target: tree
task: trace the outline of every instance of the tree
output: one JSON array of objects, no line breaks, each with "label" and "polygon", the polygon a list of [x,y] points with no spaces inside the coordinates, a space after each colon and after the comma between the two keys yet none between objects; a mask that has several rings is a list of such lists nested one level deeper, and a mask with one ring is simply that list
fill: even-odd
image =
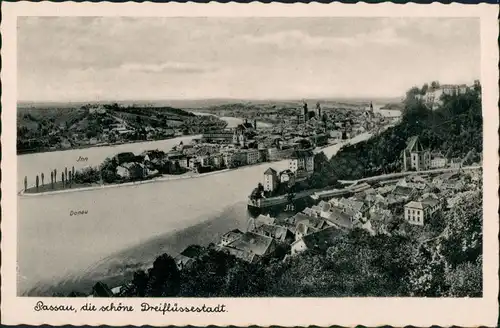
[{"label": "tree", "polygon": [[146,291],[146,295],[150,297],[170,297],[175,296],[179,293],[180,287],[180,274],[174,259],[169,254],[163,254],[155,260],[152,267],[149,272],[149,277]]},{"label": "tree", "polygon": [[467,262],[459,264],[456,268],[451,270],[446,275],[446,281],[450,287],[449,292],[449,296],[454,297],[482,297],[482,256],[480,256],[476,262]]},{"label": "tree", "polygon": [[88,183],[95,183],[99,181],[100,179],[100,175],[98,169],[90,166],[85,168],[80,171],[76,171],[74,176],[73,178],[75,183],[83,184]]},{"label": "tree", "polygon": [[460,195],[454,207],[444,216],[447,223],[446,232],[446,237],[442,243],[442,253],[451,267],[455,267],[464,262],[474,262],[482,253],[482,220],[483,216],[482,203],[482,190],[472,193],[468,193]]},{"label": "tree", "polygon": [[421,92],[422,95],[425,95],[427,92],[429,88],[429,86],[426,82],[422,87]]},{"label": "tree", "polygon": [[115,136],[114,132],[111,132],[108,136],[108,141],[111,143],[113,143],[117,141],[116,134]]},{"label": "tree", "polygon": [[474,86],[473,87],[474,91],[479,92],[480,94],[482,87],[481,89],[481,84],[479,80],[475,80],[474,82]]},{"label": "tree", "polygon": [[313,146],[310,140],[306,139],[300,139],[299,142],[299,147],[302,149],[308,149],[312,147]]},{"label": "tree", "polygon": [[406,96],[407,101],[409,99],[415,98],[415,96],[420,94],[420,89],[416,86],[413,87],[407,91]]},{"label": "tree", "polygon": [[102,179],[105,183],[111,183],[115,182],[120,178],[117,174],[117,170],[116,169],[118,165],[115,159],[107,158],[106,158],[100,166],[99,171],[100,171],[100,175]]},{"label": "tree", "polygon": [[439,88],[440,87],[440,83],[437,81],[432,81],[431,84],[431,90],[435,90]]},{"label": "tree", "polygon": [[408,286],[407,289],[411,296],[424,297],[434,297],[441,296],[446,292],[447,286],[445,282],[445,262],[443,258],[439,256],[434,244],[426,245],[424,244],[410,257]]},{"label": "tree", "polygon": [[322,116],[322,118],[321,118],[324,124],[326,125],[327,121],[328,121],[328,117],[326,113],[323,113]]},{"label": "tree", "polygon": [[234,266],[237,261],[235,257],[225,252],[218,251],[210,247],[206,252],[200,255],[189,269],[182,271],[183,281],[181,288],[180,296],[193,297],[214,297],[221,296],[221,293],[226,282],[226,276],[231,268]]},{"label": "tree", "polygon": [[86,136],[88,139],[96,137],[98,133],[97,129],[98,128],[94,126],[90,126],[86,133]]},{"label": "tree", "polygon": [[432,214],[428,220],[428,226],[432,233],[436,235],[441,234],[445,227],[446,227],[446,223],[445,218],[442,212],[438,211],[433,214]]},{"label": "tree", "polygon": [[133,296],[142,297],[146,296],[146,291],[148,284],[148,275],[142,270],[138,270],[140,271],[135,272],[132,280],[133,292],[134,295],[130,295]]},{"label": "tree", "polygon": [[321,151],[314,155],[314,171],[320,171],[326,167],[328,166],[328,158],[325,154],[325,153]]}]

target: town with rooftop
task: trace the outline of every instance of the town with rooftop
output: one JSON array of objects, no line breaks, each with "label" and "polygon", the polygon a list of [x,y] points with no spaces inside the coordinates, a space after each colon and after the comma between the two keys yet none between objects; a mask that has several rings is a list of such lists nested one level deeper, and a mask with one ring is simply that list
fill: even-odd
[{"label": "town with rooftop", "polygon": [[[370,102],[361,110],[324,110],[319,101],[311,111],[306,100],[288,117],[268,115],[282,123],[266,127],[259,127],[259,121],[268,114],[250,115],[234,128],[205,131],[201,139],[175,146],[173,150],[162,155],[174,161],[176,166],[199,172],[270,162],[249,194],[247,202],[249,218],[245,229],[236,228],[220,235],[208,245],[191,245],[177,255],[164,254],[156,259],[151,270],[135,272],[130,282],[111,289],[104,281],[96,283],[90,296],[142,296],[146,295],[207,296],[326,295],[328,290],[335,290],[338,295],[356,295],[360,284],[371,295],[410,295],[414,296],[451,295],[478,295],[479,282],[476,273],[481,264],[482,172],[480,81],[468,85],[441,85],[437,82],[410,89],[402,100],[401,116],[389,119],[374,111]],[[343,280],[341,289],[335,282],[322,282],[331,269]],[[331,144],[339,147],[330,159],[321,150]],[[147,283],[159,278],[164,279],[166,284],[156,288]],[[143,155],[144,166],[154,162],[150,152]],[[388,292],[387,287],[394,279],[398,279],[397,287]],[[272,162],[281,160],[287,167],[273,168]],[[340,269],[341,262],[346,265],[352,260],[350,269]],[[355,140],[362,133],[370,133],[370,137]],[[449,280],[446,276],[470,280]],[[166,283],[169,279],[175,282],[175,287]],[[169,273],[161,273],[166,267],[170,267]],[[253,284],[240,281],[253,279]]]}]

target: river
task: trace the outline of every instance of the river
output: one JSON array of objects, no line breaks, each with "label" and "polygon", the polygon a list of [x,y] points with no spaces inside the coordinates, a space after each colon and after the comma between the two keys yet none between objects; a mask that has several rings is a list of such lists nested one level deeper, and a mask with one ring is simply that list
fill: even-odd
[{"label": "river", "polygon": [[[237,117],[221,116],[220,119],[225,121],[228,123],[227,128],[234,128],[243,123],[245,121],[242,119]],[[267,128],[272,127],[272,124],[265,122],[257,121],[257,123],[258,127],[262,127]],[[215,116],[214,114],[203,112],[193,111],[191,112],[197,115],[211,115]],[[253,124],[253,123],[252,119],[248,121]]]},{"label": "river", "polygon": [[[173,146],[177,145],[181,142],[186,143],[195,138],[201,137],[201,135],[185,136],[164,140],[130,143],[110,146],[86,148],[70,150],[19,155],[18,158],[18,190],[23,189],[24,177],[28,177],[28,185],[31,186],[35,185],[36,175],[44,174],[46,182],[50,182],[50,173],[53,169],[57,169],[58,173],[58,180],[60,180],[60,172],[64,171],[65,166],[69,171],[73,165],[76,170],[81,169],[87,166],[98,166],[107,158],[122,152],[131,152],[138,154],[146,150],[152,150],[157,149],[165,151],[171,150]],[[78,161],[79,157],[86,158],[84,161]]]},{"label": "river", "polygon": [[[270,166],[280,170],[287,168],[287,160],[246,167],[214,175],[201,176],[197,178],[165,181],[132,186],[57,194],[48,196],[18,197],[18,294],[49,295],[55,291],[67,292],[73,289],[87,291],[97,279],[111,283],[124,275],[129,277],[135,269],[150,265],[156,256],[164,252],[175,255],[191,243],[206,244],[217,239],[220,234],[235,228],[244,229],[247,221],[246,204],[247,195],[262,179],[263,172]],[[157,149],[167,150],[181,141],[185,142],[194,137],[181,137],[169,140],[55,152],[51,152],[18,156],[18,183],[22,184],[24,175],[33,176],[40,172],[49,172],[53,168],[61,169],[66,166],[78,168],[88,165],[97,165],[107,157],[123,151],[140,152],[147,149]],[[335,155],[341,145],[333,145],[322,150],[329,156]],[[353,138],[352,143],[368,139],[370,134],[366,133]],[[80,156],[89,158],[87,162],[75,162]],[[71,215],[71,211],[88,211],[82,215]]]}]

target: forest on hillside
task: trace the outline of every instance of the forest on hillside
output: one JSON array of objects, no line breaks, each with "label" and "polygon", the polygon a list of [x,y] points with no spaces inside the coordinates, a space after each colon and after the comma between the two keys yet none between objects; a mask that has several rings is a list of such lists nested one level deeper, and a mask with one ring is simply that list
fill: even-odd
[{"label": "forest on hillside", "polygon": [[[125,106],[113,104],[74,106],[69,103],[67,107],[19,106],[17,113],[17,150],[18,154],[51,150],[70,149],[89,146],[98,143],[110,143],[168,139],[177,133],[188,134],[194,134],[203,133],[206,129],[223,128],[228,124],[214,116],[198,116],[190,112],[178,108],[166,107],[138,106],[134,105]],[[121,134],[115,131],[116,126],[122,126],[128,130],[127,134]],[[96,108],[101,110],[96,112]]]},{"label": "forest on hillside", "polygon": [[405,148],[408,139],[413,136],[419,136],[420,140],[424,146],[432,151],[440,152],[448,158],[458,157],[463,158],[471,151],[477,154],[481,154],[483,145],[483,128],[480,89],[472,89],[463,94],[448,96],[443,96],[441,106],[436,110],[429,109],[422,100],[418,100],[413,94],[420,89],[416,88],[409,91],[404,104],[404,108],[401,123],[365,141],[344,148],[329,160],[321,155],[316,157],[318,171],[314,174],[314,187],[333,186],[338,179],[355,179],[387,173],[398,172],[402,169],[402,152]]}]

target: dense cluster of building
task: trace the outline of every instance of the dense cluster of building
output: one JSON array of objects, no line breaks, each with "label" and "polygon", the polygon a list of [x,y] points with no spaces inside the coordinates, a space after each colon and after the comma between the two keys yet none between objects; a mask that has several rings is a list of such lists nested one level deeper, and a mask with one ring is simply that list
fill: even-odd
[{"label": "dense cluster of building", "polygon": [[[459,195],[480,188],[482,174],[480,169],[463,171],[458,170],[433,176],[414,174],[395,180],[379,182],[372,185],[365,183],[350,187],[350,196],[331,196],[336,193],[319,192],[310,197],[318,201],[315,205],[286,218],[275,218],[268,215],[260,215],[249,222],[247,231],[233,230],[223,235],[217,245],[218,249],[225,251],[245,261],[254,262],[273,253],[277,246],[284,243],[290,246],[290,256],[308,250],[323,251],[334,244],[336,236],[356,228],[366,229],[372,235],[381,234],[405,233],[405,229],[408,225],[423,226],[438,212],[445,211],[451,207]],[[400,224],[396,230],[393,229],[398,219],[406,224]]]},{"label": "dense cluster of building", "polygon": [[[287,243],[290,247],[290,256],[308,249],[324,250],[333,244],[337,236],[354,228],[366,229],[371,235],[378,234],[405,233],[400,229],[394,232],[393,228],[399,219],[408,225],[425,226],[435,214],[451,207],[459,194],[480,188],[481,172],[478,168],[462,168],[462,164],[468,158],[448,160],[424,148],[420,142],[418,136],[409,139],[406,148],[403,152],[403,171],[415,171],[415,173],[401,173],[402,177],[388,175],[371,183],[356,183],[343,189],[336,189],[314,192],[309,197],[317,204],[285,219],[278,219],[262,215],[252,219],[247,232],[236,230],[229,232],[222,237],[218,247],[246,261],[252,262],[271,253],[278,243]],[[298,177],[307,177],[314,169],[314,160],[312,155],[306,151],[295,155],[289,162],[289,168],[281,172],[270,168],[264,172],[263,187],[265,197],[269,196],[283,184],[289,185],[294,183]],[[432,171],[432,169],[451,168],[448,172],[442,173],[443,169]]]},{"label": "dense cluster of building", "polygon": [[[259,127],[256,118],[252,123],[247,120],[233,129],[213,130],[204,133],[201,142],[205,144],[218,145],[220,149],[218,153],[227,159],[226,166],[230,167],[254,164],[259,162],[274,161],[292,158],[297,150],[320,147],[336,143],[343,139],[348,139],[360,134],[380,127],[387,122],[380,114],[374,114],[373,106],[350,116],[335,117],[335,114],[323,112],[319,103],[314,111],[309,110],[305,102],[303,108],[296,117],[292,116],[283,117],[281,123],[270,127]],[[210,155],[217,157],[216,153]]]}]

